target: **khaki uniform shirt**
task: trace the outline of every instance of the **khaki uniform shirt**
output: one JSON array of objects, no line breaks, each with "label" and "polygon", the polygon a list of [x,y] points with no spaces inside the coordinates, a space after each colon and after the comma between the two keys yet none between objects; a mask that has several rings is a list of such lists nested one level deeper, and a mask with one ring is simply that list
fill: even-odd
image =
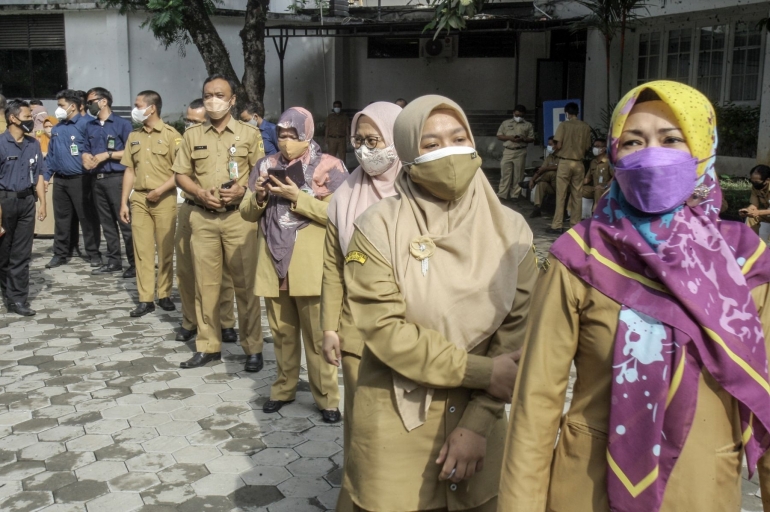
[{"label": "khaki uniform shirt", "polygon": [[582,161],[586,152],[591,147],[591,129],[589,125],[581,120],[576,118],[560,123],[553,138],[561,143],[561,148],[557,153],[557,157],[565,159]]},{"label": "khaki uniform shirt", "polygon": [[[550,269],[540,277],[532,302],[526,343],[515,390],[500,487],[499,510],[522,512],[566,511],[575,512],[608,512],[607,491],[607,445],[613,373],[613,353],[621,305],[589,285],[552,256]],[[696,410],[688,437],[670,476],[660,512],[739,511],[741,507],[742,434],[737,401],[722,388],[704,368],[699,378]],[[770,343],[770,285],[764,283],[751,292],[766,336],[766,344]],[[761,489],[766,511],[770,510],[766,497],[770,495],[770,456],[759,460]],[[574,361],[577,377],[569,410],[562,416],[571,367]]]},{"label": "khaki uniform shirt", "polygon": [[149,192],[163,185],[174,174],[172,168],[176,154],[182,141],[182,136],[171,126],[160,121],[148,132],[142,127],[136,129],[129,136],[126,143],[126,148],[120,163],[134,170],[135,175],[134,190],[142,192]]},{"label": "khaki uniform shirt", "polygon": [[335,112],[328,115],[326,122],[326,137],[348,138],[350,126],[350,121],[346,115],[342,113],[336,114]]},{"label": "khaki uniform shirt", "polygon": [[[518,135],[524,139],[534,138],[534,132],[533,125],[527,121],[517,122],[512,119],[504,120],[498,130],[497,135],[512,136]],[[529,143],[522,141],[514,142],[510,141],[504,141],[503,145],[505,149],[525,149]]]},{"label": "khaki uniform shirt", "polygon": [[[347,456],[344,487],[358,506],[369,511],[463,510],[478,507],[497,496],[506,425],[505,404],[484,393],[490,382],[493,357],[522,347],[531,294],[538,276],[535,255],[529,255],[519,264],[515,298],[510,312],[496,332],[469,352],[457,347],[437,331],[418,327],[406,319],[407,307],[389,263],[357,228],[348,247],[349,254],[357,251],[368,256],[363,264],[354,259],[345,264],[344,275],[352,316],[365,341],[353,411],[351,451]],[[486,452],[483,471],[458,484],[437,480],[442,467],[434,463],[449,434],[458,427],[466,428],[486,438]],[[421,385],[433,388],[434,392],[425,423],[411,431],[407,431],[396,408],[393,387],[393,370]]]},{"label": "khaki uniform shirt", "polygon": [[206,189],[217,188],[230,180],[230,173],[237,171],[237,184],[247,188],[249,175],[258,160],[264,156],[263,146],[260,132],[256,127],[231,118],[222,133],[218,133],[209,122],[193,126],[186,131],[173,167],[173,172],[189,176],[199,187]]},{"label": "khaki uniform shirt", "polygon": [[[311,221],[306,227],[297,231],[297,236],[287,275],[289,285],[288,290],[290,296],[320,296],[322,285],[324,240],[328,215],[327,211],[332,194],[321,200],[301,191],[293,211]],[[258,257],[256,271],[255,294],[262,297],[279,297],[280,281],[267,245],[267,241],[263,230],[258,226],[257,253]],[[256,202],[256,196],[248,189],[240,205],[240,214],[245,221],[258,223],[265,212],[267,203],[261,206]]]},{"label": "khaki uniform shirt", "polygon": [[752,187],[751,192],[750,204],[755,205],[758,209],[763,210],[770,209],[770,183],[763,188],[764,189],[758,190]]},{"label": "khaki uniform shirt", "polygon": [[605,154],[593,159],[590,164],[587,176],[590,184],[597,188],[605,189],[609,187],[609,184],[614,175],[614,173],[609,163],[608,156]]}]

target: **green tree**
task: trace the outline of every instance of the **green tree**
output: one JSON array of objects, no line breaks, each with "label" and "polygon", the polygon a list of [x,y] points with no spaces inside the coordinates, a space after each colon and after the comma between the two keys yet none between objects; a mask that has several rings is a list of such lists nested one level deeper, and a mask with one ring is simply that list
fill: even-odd
[{"label": "green tree", "polygon": [[137,11],[146,12],[147,17],[141,27],[150,29],[153,34],[167,49],[172,46],[178,46],[180,53],[184,54],[185,45],[194,44],[201,55],[209,75],[219,73],[237,82],[238,103],[253,102],[263,105],[265,86],[265,26],[270,0],[247,0],[244,25],[239,34],[241,39],[244,62],[244,72],[241,78],[237,76],[231,62],[229,53],[211,20],[217,6],[223,0],[105,0],[104,5],[108,7],[117,7],[122,14]]}]

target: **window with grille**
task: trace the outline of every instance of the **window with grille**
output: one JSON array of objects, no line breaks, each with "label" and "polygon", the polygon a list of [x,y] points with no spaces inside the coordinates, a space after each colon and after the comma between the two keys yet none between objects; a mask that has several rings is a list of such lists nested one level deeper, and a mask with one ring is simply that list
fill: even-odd
[{"label": "window with grille", "polygon": [[732,65],[730,87],[730,101],[757,101],[760,81],[760,64],[762,35],[761,28],[752,23],[736,22],[732,58]]},{"label": "window with grille", "polygon": [[43,15],[14,15],[0,16],[0,83],[0,92],[8,98],[53,99],[57,92],[67,88],[67,70],[64,31],[64,18],[62,14],[47,14]]},{"label": "window with grille", "polygon": [[689,82],[691,55],[692,31],[691,29],[670,30],[668,39],[667,56],[666,77],[671,80],[679,81],[685,83]]},{"label": "window with grille", "polygon": [[661,32],[653,32],[640,34],[639,43],[637,78],[637,84],[641,84],[653,80],[658,79],[659,75],[660,47]]},{"label": "window with grille", "polygon": [[698,65],[697,88],[715,103],[721,100],[723,76],[724,76],[725,53],[727,26],[722,24],[717,26],[703,27],[699,28],[699,44]]}]

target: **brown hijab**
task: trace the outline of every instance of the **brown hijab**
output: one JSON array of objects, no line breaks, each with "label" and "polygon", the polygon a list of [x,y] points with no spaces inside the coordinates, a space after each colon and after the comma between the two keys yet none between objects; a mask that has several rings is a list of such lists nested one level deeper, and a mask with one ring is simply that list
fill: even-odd
[{"label": "brown hijab", "polygon": [[[439,332],[458,347],[470,351],[497,331],[510,311],[515,297],[519,264],[531,248],[532,232],[519,214],[501,205],[481,169],[477,169],[466,194],[454,201],[441,200],[411,180],[407,165],[395,184],[401,198],[383,201],[373,206],[355,222],[359,230],[391,264],[398,285],[405,299],[407,321]],[[426,120],[436,110],[452,110],[457,114],[473,142],[469,122],[459,105],[444,96],[428,95],[411,102],[397,118],[394,131],[396,149],[402,162],[413,162],[420,154],[420,140]],[[397,406],[407,431],[424,424],[434,390],[423,387],[393,371],[393,380]]]}]

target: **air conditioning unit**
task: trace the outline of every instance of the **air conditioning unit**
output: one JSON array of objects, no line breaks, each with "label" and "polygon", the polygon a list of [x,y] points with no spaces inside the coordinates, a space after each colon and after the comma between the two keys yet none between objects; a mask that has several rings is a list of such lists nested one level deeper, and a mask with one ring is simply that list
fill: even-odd
[{"label": "air conditioning unit", "polygon": [[420,41],[420,57],[428,59],[449,58],[457,57],[457,36],[446,36],[444,37],[439,37],[435,39],[431,38],[422,38]]}]

